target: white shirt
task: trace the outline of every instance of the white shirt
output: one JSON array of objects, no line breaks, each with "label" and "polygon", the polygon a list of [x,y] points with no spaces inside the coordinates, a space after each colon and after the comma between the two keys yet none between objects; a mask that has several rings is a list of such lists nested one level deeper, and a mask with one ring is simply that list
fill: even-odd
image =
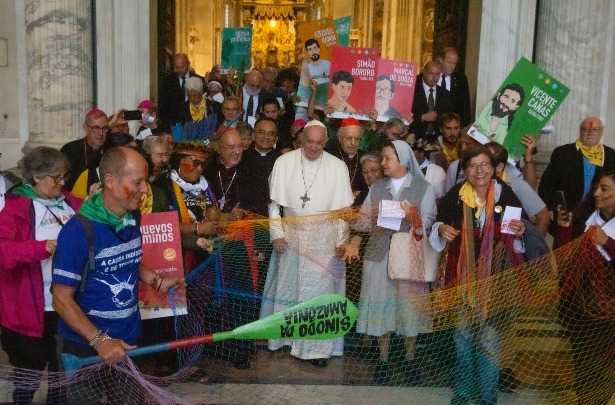
[{"label": "white shirt", "polygon": [[430,89],[434,89],[433,90],[434,106],[435,105],[436,93],[436,86],[432,87],[427,86],[423,81],[423,88],[426,96],[426,100],[429,100]]},{"label": "white shirt", "polygon": [[5,180],[4,176],[0,174],[0,211],[2,210],[5,204],[5,196],[7,189],[6,181]]},{"label": "white shirt", "polygon": [[[33,199],[33,204],[35,211],[35,237],[36,241],[56,240],[62,227],[75,213],[72,209],[64,200],[60,203],[60,207],[56,206],[48,208]],[[50,290],[52,275],[52,256],[41,261],[41,265],[43,278],[43,285],[45,305],[45,311],[53,311],[51,303],[52,296]],[[56,216],[62,223],[62,224],[57,223]]]},{"label": "white shirt", "polygon": [[[252,96],[249,94],[244,85],[243,90],[243,100],[244,120],[248,122],[248,117],[253,117],[256,115],[258,104],[259,99],[259,95]],[[250,97],[253,97],[253,107],[252,114],[248,115],[248,105]]]},{"label": "white shirt", "polygon": [[[451,75],[446,75],[442,74],[439,83],[440,86],[450,91],[451,85]],[[444,77],[444,80],[441,79]],[[445,81],[444,82],[444,83],[441,82]]]}]

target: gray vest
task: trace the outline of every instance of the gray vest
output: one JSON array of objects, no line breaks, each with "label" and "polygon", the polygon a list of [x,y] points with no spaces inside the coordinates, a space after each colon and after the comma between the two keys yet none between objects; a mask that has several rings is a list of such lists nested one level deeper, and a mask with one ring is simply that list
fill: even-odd
[{"label": "gray vest", "polygon": [[[389,250],[390,242],[392,235],[397,232],[387,228],[383,228],[376,225],[377,221],[378,205],[381,200],[394,200],[390,189],[386,188],[389,183],[389,179],[385,178],[378,181],[371,186],[371,201],[374,206],[374,214],[372,214],[372,227],[366,249],[365,256],[368,260],[376,262],[381,261]],[[410,188],[402,186],[399,197],[399,201],[407,200],[411,205],[420,206],[421,202],[426,191],[430,185],[427,181],[414,176],[411,181]],[[399,232],[409,232],[409,223],[404,219],[402,222]]]}]

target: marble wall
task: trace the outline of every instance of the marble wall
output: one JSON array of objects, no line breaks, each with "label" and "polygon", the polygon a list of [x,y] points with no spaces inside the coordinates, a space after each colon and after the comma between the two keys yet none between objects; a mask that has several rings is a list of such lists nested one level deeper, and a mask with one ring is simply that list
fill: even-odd
[{"label": "marble wall", "polygon": [[0,15],[0,39],[6,47],[6,54],[0,55],[0,89],[2,89],[2,96],[0,100],[0,154],[0,168],[6,169],[15,166],[21,155],[21,148],[28,138],[27,127],[28,118],[27,111],[26,59],[25,54],[25,22],[23,0],[20,6],[17,1],[3,3]]},{"label": "marble wall", "polygon": [[480,112],[488,102],[517,62],[523,56],[532,60],[536,6],[537,0],[520,0],[516,1],[500,0],[484,0],[482,4],[478,73],[476,91],[476,111]]},{"label": "marble wall", "polygon": [[540,0],[536,38],[536,64],[550,72],[572,90],[551,120],[554,127],[554,133],[542,137],[541,143],[543,151],[548,153],[558,145],[573,142],[579,137],[579,124],[586,117],[592,115],[599,116],[606,124],[603,142],[611,146],[615,146],[615,105],[608,100],[614,97],[615,89],[610,80],[613,73],[613,46],[615,18],[615,0],[588,0],[581,2],[570,0]]}]

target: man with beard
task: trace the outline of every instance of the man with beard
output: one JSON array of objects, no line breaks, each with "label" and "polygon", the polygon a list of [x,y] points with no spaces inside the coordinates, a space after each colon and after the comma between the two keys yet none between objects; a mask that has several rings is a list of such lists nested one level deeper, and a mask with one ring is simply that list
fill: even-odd
[{"label": "man with beard", "polygon": [[[317,87],[317,95],[315,101],[316,105],[323,106],[326,104],[328,89],[328,85],[330,73],[331,62],[320,58],[320,46],[318,41],[312,38],[307,40],[304,45],[309,58],[309,61],[306,66],[305,61],[301,72],[301,76],[300,80],[301,88],[307,89],[309,93],[310,81],[315,80]],[[309,99],[310,93],[306,94],[299,94],[302,100],[304,99]]]},{"label": "man with beard", "polygon": [[440,118],[440,131],[442,135],[439,137],[437,141],[440,147],[440,150],[431,154],[430,158],[431,162],[441,167],[446,171],[450,163],[459,159],[459,155],[458,144],[461,132],[461,117],[456,113],[450,112],[448,113],[444,113]]},{"label": "man with beard", "polygon": [[377,79],[376,85],[375,104],[374,108],[380,116],[384,116],[388,118],[396,118],[400,117],[399,113],[389,104],[394,95],[395,91],[395,82],[388,75],[380,75]]},{"label": "man with beard", "polygon": [[242,105],[244,113],[243,116],[243,121],[248,121],[252,126],[256,120],[255,115],[262,110],[263,101],[268,98],[272,97],[271,94],[262,89],[263,77],[261,73],[257,70],[251,70],[245,77],[245,84],[242,89],[243,97],[243,101]]},{"label": "man with beard", "polygon": [[497,96],[492,99],[492,104],[483,110],[476,124],[481,134],[487,137],[489,141],[495,142],[503,144],[513,121],[515,112],[520,108],[524,101],[524,90],[518,83],[511,83],[502,88]]}]

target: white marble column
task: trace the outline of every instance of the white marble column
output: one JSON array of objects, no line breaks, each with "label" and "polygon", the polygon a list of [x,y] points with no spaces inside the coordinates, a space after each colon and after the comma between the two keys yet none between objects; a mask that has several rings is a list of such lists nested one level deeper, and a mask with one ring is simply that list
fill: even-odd
[{"label": "white marble column", "polygon": [[24,147],[24,151],[43,145],[58,147],[69,141],[83,136],[82,127],[84,114],[93,106],[91,11],[90,2],[79,0],[25,0],[27,71],[23,73],[27,78],[29,140]]},{"label": "white marble column", "polygon": [[611,147],[615,146],[615,106],[612,101],[615,91],[615,86],[609,84],[613,72],[613,45],[615,18],[615,0],[586,0],[581,2],[573,0],[542,0],[539,4],[536,51],[536,63],[571,89],[570,94],[553,116],[554,133],[541,137],[540,146],[540,160],[546,161],[554,148],[560,145],[573,142],[578,138],[580,122],[589,115],[599,116],[606,123],[603,142]]},{"label": "white marble column", "polygon": [[[110,115],[120,108],[132,110],[136,109],[139,102],[145,99],[150,99],[150,65],[156,70],[156,65],[151,65],[150,52],[150,31],[149,2],[138,0],[96,0],[96,32],[97,106]],[[130,129],[133,134],[137,131],[134,122]]]},{"label": "white marble column", "polygon": [[[478,114],[489,101],[512,69],[522,56],[532,60],[536,6],[537,0],[520,0],[516,1],[504,0],[484,0],[482,8],[478,73],[476,97],[476,110]],[[474,68],[468,65],[465,70]]]}]

